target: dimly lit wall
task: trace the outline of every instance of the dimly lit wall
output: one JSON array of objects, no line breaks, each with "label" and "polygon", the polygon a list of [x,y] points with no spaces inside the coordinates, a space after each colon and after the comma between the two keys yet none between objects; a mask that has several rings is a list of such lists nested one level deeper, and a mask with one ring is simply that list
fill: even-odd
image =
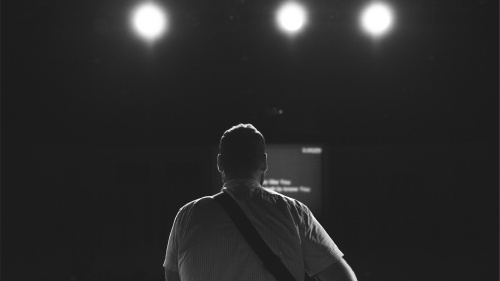
[{"label": "dimly lit wall", "polygon": [[178,209],[189,201],[204,194],[208,175],[206,151],[197,147],[153,148],[103,148],[68,146],[11,147],[8,153],[4,171],[5,181],[2,191],[3,256],[6,267],[2,266],[10,280],[33,280],[33,272],[37,273],[37,280],[69,280],[71,276],[77,276],[79,280],[154,280],[164,275],[161,266],[171,224]]},{"label": "dimly lit wall", "polygon": [[448,145],[354,146],[335,147],[331,149],[331,189],[328,199],[332,203],[327,205],[331,217],[323,222],[340,245],[347,259],[360,269],[360,280],[498,280],[498,250],[498,149],[496,145],[471,144],[452,144]]},{"label": "dimly lit wall", "polygon": [[[69,280],[74,276],[78,280],[163,280],[162,262],[169,232],[177,210],[187,202],[204,195],[209,195],[213,165],[210,147],[95,147],[73,146],[18,146],[9,148],[3,157],[2,214],[2,273],[6,280]],[[451,144],[453,145],[329,146],[328,184],[324,198],[324,213],[319,219],[335,240],[361,280],[469,280],[498,280],[498,209],[498,148],[494,145],[472,144]]]}]

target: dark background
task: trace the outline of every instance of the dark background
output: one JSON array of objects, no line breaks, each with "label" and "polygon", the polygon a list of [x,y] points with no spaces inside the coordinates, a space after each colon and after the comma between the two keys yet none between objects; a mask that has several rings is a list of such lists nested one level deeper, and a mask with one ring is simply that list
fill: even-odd
[{"label": "dark background", "polygon": [[252,122],[265,136],[268,143],[321,143],[328,147],[323,215],[319,218],[361,280],[498,280],[498,25],[498,2],[485,0],[430,1],[388,1],[396,9],[397,23],[391,35],[376,43],[358,31],[357,16],[365,1],[309,1],[311,21],[302,35],[290,41],[275,30],[272,18],[277,1],[162,1],[172,15],[169,34],[150,49],[129,31],[128,16],[135,1],[90,0],[82,1],[2,1],[1,17],[2,171],[1,210],[1,276],[3,280],[162,280],[162,263],[170,228],[177,210],[187,202],[210,193],[214,163],[211,150],[226,128],[241,122]]}]

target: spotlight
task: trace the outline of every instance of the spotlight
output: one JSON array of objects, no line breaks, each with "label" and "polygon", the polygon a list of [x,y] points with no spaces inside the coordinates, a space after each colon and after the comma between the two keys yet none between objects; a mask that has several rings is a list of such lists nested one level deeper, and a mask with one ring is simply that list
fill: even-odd
[{"label": "spotlight", "polygon": [[374,37],[378,37],[382,36],[390,30],[392,26],[393,20],[393,13],[391,8],[387,5],[383,3],[372,3],[362,12],[361,19],[361,24],[363,28],[366,32]]},{"label": "spotlight", "polygon": [[159,38],[167,28],[167,16],[163,9],[158,5],[153,2],[148,2],[142,4],[138,6],[133,10],[131,19],[133,28],[137,34],[147,41],[152,42]]},{"label": "spotlight", "polygon": [[282,29],[286,33],[290,35],[296,34],[298,32],[303,28],[307,21],[307,16],[305,8],[297,2],[287,2],[280,6],[277,12],[276,20],[278,27]]}]

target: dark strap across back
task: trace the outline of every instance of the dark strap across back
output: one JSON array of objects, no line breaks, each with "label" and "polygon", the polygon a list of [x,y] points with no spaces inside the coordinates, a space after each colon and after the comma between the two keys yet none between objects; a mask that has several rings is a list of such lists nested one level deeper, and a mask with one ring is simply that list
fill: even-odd
[{"label": "dark strap across back", "polygon": [[279,257],[275,254],[272,251],[255,228],[243,211],[233,199],[230,195],[224,192],[222,192],[214,196],[214,198],[224,209],[238,229],[253,250],[262,261],[265,268],[279,281],[297,281],[281,261]]}]

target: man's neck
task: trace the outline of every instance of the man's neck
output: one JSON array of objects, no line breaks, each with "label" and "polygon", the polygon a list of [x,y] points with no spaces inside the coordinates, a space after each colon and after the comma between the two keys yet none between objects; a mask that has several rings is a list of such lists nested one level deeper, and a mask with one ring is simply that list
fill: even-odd
[{"label": "man's neck", "polygon": [[261,185],[263,184],[264,176],[264,174],[259,172],[255,172],[249,175],[241,176],[234,175],[224,177],[224,184],[232,180],[244,180],[256,182],[260,184]]}]

